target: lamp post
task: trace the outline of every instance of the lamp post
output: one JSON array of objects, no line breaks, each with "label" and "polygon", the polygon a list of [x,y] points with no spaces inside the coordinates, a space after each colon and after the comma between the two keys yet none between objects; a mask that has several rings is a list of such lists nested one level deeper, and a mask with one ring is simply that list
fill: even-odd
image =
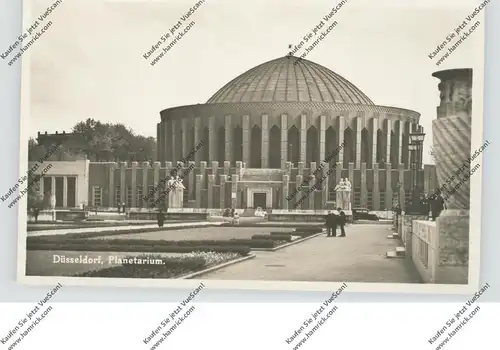
[{"label": "lamp post", "polygon": [[422,150],[425,134],[420,130],[409,135],[410,143],[407,148],[411,151],[411,158],[412,180],[412,190],[411,211],[420,211],[421,204],[420,201],[420,196],[422,192],[419,179],[420,171],[422,167]]}]

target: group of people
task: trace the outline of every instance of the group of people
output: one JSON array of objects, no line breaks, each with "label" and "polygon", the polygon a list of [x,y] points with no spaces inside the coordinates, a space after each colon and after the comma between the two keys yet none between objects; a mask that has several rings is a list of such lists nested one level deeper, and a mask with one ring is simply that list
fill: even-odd
[{"label": "group of people", "polygon": [[[408,214],[412,214],[429,215],[434,222],[436,219],[444,209],[446,209],[445,201],[441,194],[434,194],[430,196],[426,196],[425,194],[420,194],[418,200],[410,200],[406,203],[405,208],[405,212]],[[398,215],[402,214],[403,210],[399,204],[392,209]]]},{"label": "group of people", "polygon": [[337,208],[338,215],[331,211],[325,216],[325,225],[327,229],[327,237],[336,237],[337,233],[337,226],[339,226],[341,231],[340,237],[346,237],[345,226],[347,222],[347,218],[344,212],[341,208]]},{"label": "group of people", "polygon": [[117,202],[117,205],[118,213],[125,213],[126,211],[126,204],[124,203]]}]

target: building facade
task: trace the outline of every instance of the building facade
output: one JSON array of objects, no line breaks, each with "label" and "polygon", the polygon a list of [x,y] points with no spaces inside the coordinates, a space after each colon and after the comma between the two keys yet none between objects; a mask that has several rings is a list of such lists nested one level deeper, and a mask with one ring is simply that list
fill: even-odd
[{"label": "building facade", "polygon": [[[88,163],[88,186],[87,205],[98,207],[115,207],[117,202],[124,203],[130,208],[147,208],[160,200],[165,189],[162,180],[177,175],[182,177],[185,188],[184,206],[195,208],[250,208],[257,207],[281,209],[323,209],[335,205],[335,185],[343,178],[348,178],[352,184],[352,207],[361,207],[373,210],[388,210],[397,202],[404,203],[412,189],[412,175],[408,135],[413,131],[424,131],[419,124],[420,113],[406,109],[376,105],[358,88],[341,76],[322,66],[307,60],[300,60],[292,56],[286,56],[262,64],[249,70],[229,82],[204,104],[176,107],[160,111],[161,120],[157,125],[157,148],[158,161],[153,163]],[[425,165],[419,178],[426,193],[432,192],[437,187],[434,166]]]}]

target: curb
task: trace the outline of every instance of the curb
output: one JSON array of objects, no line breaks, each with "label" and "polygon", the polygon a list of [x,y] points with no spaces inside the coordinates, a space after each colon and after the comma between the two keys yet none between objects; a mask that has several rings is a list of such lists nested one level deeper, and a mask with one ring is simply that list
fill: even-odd
[{"label": "curb", "polygon": [[190,279],[201,275],[210,272],[220,269],[224,267],[228,266],[254,258],[257,257],[253,254],[250,254],[250,255],[218,265],[196,272],[192,273],[176,278],[177,279]]},{"label": "curb", "polygon": [[309,236],[298,239],[283,245],[273,248],[259,248],[253,249],[252,247],[251,251],[269,251],[273,252],[290,246],[296,244],[300,243],[306,240],[314,238],[319,236],[325,234],[325,231],[322,231],[322,232]]}]

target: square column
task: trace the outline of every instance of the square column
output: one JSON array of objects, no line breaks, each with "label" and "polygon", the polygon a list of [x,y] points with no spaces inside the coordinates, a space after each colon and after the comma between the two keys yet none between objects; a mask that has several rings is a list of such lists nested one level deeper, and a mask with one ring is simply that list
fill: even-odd
[{"label": "square column", "polygon": [[372,143],[372,147],[371,151],[372,155],[371,154],[372,167],[373,169],[375,164],[378,164],[377,159],[378,138],[378,119],[374,118],[370,121],[372,121],[371,125]]},{"label": "square column", "polygon": [[181,131],[182,129],[181,138],[181,159],[187,156],[190,151],[189,147],[187,143],[188,139],[187,137],[188,129],[188,120],[184,117],[181,121]]},{"label": "square column", "polygon": [[396,154],[397,164],[402,163],[403,159],[402,155],[402,151],[403,133],[403,123],[402,121],[398,121],[398,127],[396,131],[397,133],[398,141],[397,156]]},{"label": "square column", "polygon": [[360,169],[361,163],[361,152],[362,142],[361,123],[361,119],[360,117],[356,117],[355,136],[355,140],[356,144],[355,147],[356,151],[355,156],[355,164],[356,169]]},{"label": "square column", "polygon": [[214,208],[213,201],[213,191],[215,179],[215,176],[211,174],[207,177],[208,182],[207,187],[207,208]]},{"label": "square column", "polygon": [[132,192],[131,190],[132,200],[131,207],[136,208],[137,206],[136,191],[137,183],[136,185],[137,174],[137,170],[138,162],[132,162],[131,167],[132,165],[131,182],[131,186]]},{"label": "square column", "polygon": [[379,175],[379,164],[374,162],[373,167],[373,185],[372,200],[373,204],[372,205],[372,210],[373,210],[377,211],[381,209],[380,206],[380,196]]},{"label": "square column", "polygon": [[392,208],[392,195],[393,197],[392,188],[392,180],[391,182],[392,176],[392,167],[390,162],[389,162],[385,164],[386,172],[386,180],[385,201],[385,208],[381,208],[381,210],[384,210]]},{"label": "square column", "polygon": [[[404,184],[404,173],[405,171],[404,164],[400,163],[398,167],[399,172],[398,173],[398,181],[402,184]],[[400,186],[399,192],[398,195],[399,203],[405,203],[405,191],[404,186]]]},{"label": "square column", "polygon": [[171,126],[171,142],[172,156],[171,160],[175,163],[179,158],[179,151],[178,153],[179,148],[180,138],[178,134],[177,122],[174,120],[170,120]]},{"label": "square column", "polygon": [[208,161],[214,161],[216,160],[217,150],[217,134],[215,128],[215,116],[210,116],[209,119],[209,123],[208,127],[209,131],[209,157]]},{"label": "square column", "polygon": [[289,175],[283,175],[283,181],[281,195],[282,193],[282,198],[281,202],[283,210],[284,209],[288,209],[289,207],[289,202],[287,198],[289,193]]},{"label": "square column", "polygon": [[149,195],[148,186],[148,171],[150,166],[149,162],[143,162],[142,165],[142,197],[143,195],[142,203],[142,207],[144,208],[148,208],[148,200],[147,200]]},{"label": "square column", "polygon": [[121,162],[120,171],[120,198],[122,203],[126,203],[126,172],[127,162]]},{"label": "square column", "polygon": [[392,121],[387,119],[386,122],[386,146],[387,144],[386,153],[386,164],[389,163],[390,165],[391,161],[390,157],[391,145],[391,137],[392,125]]},{"label": "square column", "polygon": [[281,168],[284,169],[286,164],[288,160],[288,136],[287,119],[287,115],[281,115],[281,146]]},{"label": "square column", "polygon": [[201,208],[202,206],[201,195],[202,197],[202,186],[203,176],[204,175],[198,174],[196,176],[196,206],[197,208]]},{"label": "square column", "polygon": [[323,162],[325,158],[325,153],[326,133],[326,116],[322,115],[320,116],[319,145],[319,162]]},{"label": "square column", "polygon": [[67,178],[65,175],[63,178],[63,207],[66,208],[67,206],[68,188]]},{"label": "square column", "polygon": [[[159,172],[161,163],[159,162],[154,162],[154,174],[153,178],[154,182],[154,188],[156,189],[159,183]],[[155,200],[156,203],[159,203],[154,207],[160,207],[159,202],[156,202],[160,197],[160,195],[161,189],[156,191],[154,196]]]},{"label": "square column", "polygon": [[300,151],[299,162],[306,162],[306,150],[307,140],[306,119],[306,115],[301,114],[300,119]]},{"label": "square column", "polygon": [[[201,118],[197,116],[194,120],[195,127],[194,132],[194,139],[195,147],[200,143],[201,139],[201,131],[202,133],[201,126]],[[196,164],[199,164],[201,160],[201,154],[203,153],[201,149],[194,154]],[[206,145],[202,145],[202,147],[206,147]],[[206,139],[202,141],[206,142]]]},{"label": "square column", "polygon": [[226,182],[227,176],[225,175],[220,175],[220,186],[219,197],[220,203],[219,207],[222,209],[226,208],[225,199],[226,198],[225,193]]},{"label": "square column", "polygon": [[239,176],[237,175],[232,175],[231,182],[231,208],[235,209],[237,208],[238,190],[238,182]]},{"label": "square column", "polygon": [[233,160],[233,155],[232,157],[233,149],[233,130],[231,120],[231,116],[226,114],[224,122],[225,128],[225,161],[227,161],[232,162]]},{"label": "square column", "polygon": [[261,136],[262,140],[261,147],[261,168],[268,168],[269,166],[268,162],[269,156],[269,134],[268,119],[268,115],[264,114],[261,118],[261,122],[262,126],[261,131]]},{"label": "square column", "polygon": [[[109,164],[108,171],[108,185],[109,189],[108,194],[108,207],[115,207],[116,203],[115,194],[115,179],[114,172],[115,174],[116,163],[111,163],[113,164]],[[78,202],[75,202],[76,205],[78,205]]]},{"label": "square column", "polygon": [[244,115],[243,118],[242,136],[243,156],[243,160],[242,160],[247,166],[251,163],[249,161],[250,159],[250,142],[249,138],[250,128],[250,122],[249,115]]},{"label": "square column", "polygon": [[[339,116],[338,119],[337,137],[338,141],[338,145],[341,145],[344,141],[345,120],[344,116]],[[340,167],[341,169],[343,165],[344,147],[343,147],[339,150],[338,157],[338,163],[340,163]]]},{"label": "square column", "polygon": [[360,206],[363,208],[368,208],[368,201],[367,190],[366,177],[367,179],[366,172],[366,163],[364,162],[360,164],[361,181],[360,202]]}]

